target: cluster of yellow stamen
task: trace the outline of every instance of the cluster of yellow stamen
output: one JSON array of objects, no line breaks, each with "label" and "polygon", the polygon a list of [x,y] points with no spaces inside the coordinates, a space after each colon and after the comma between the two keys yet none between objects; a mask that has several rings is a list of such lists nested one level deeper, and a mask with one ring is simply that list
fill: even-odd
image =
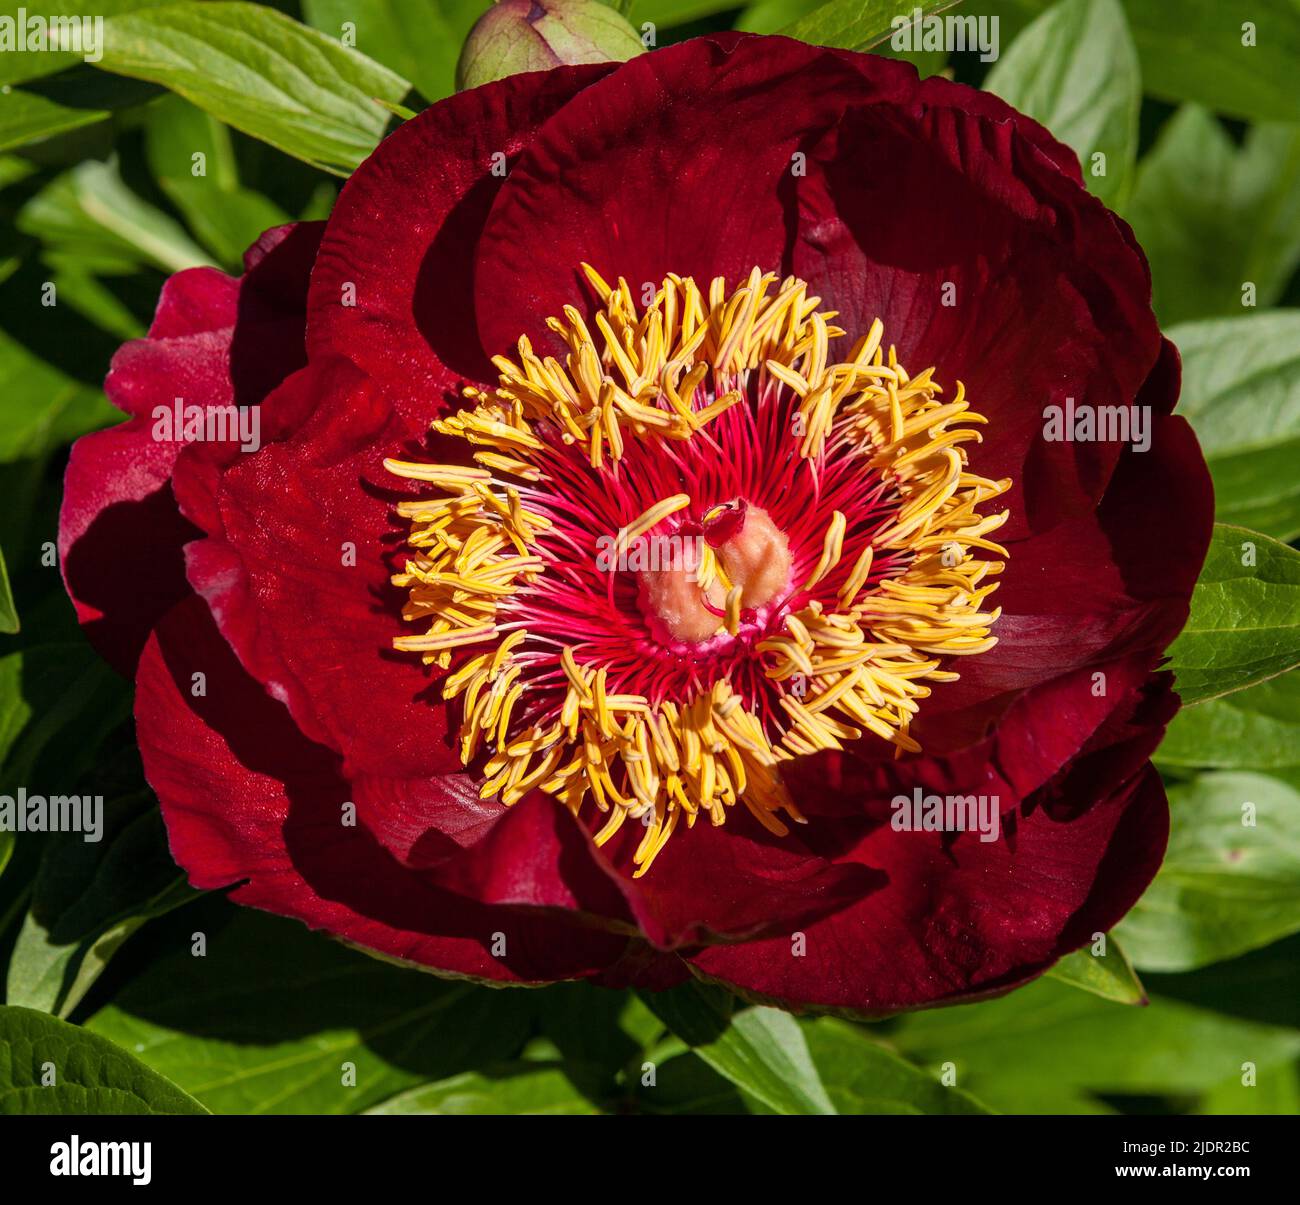
[{"label": "cluster of yellow stamen", "polygon": [[[983,600],[997,588],[989,579],[1003,569],[1002,562],[976,558],[970,550],[978,548],[1005,557],[1006,549],[986,538],[1007,520],[1007,511],[981,516],[977,506],[1009,489],[1010,481],[992,481],[968,473],[961,444],[980,438],[977,431],[956,422],[983,424],[985,418],[969,410],[960,382],[953,401],[941,404],[931,370],[909,380],[891,347],[886,364],[877,346],[872,366],[888,372],[835,410],[833,440],[865,448],[864,467],[896,482],[902,501],[894,521],[859,552],[830,612],[817,600],[785,617],[784,631],[761,642],[760,649],[775,656],[768,675],[780,683],[795,679],[799,688],[780,699],[793,721],[782,742],[795,755],[838,747],[858,726],[895,744],[900,752],[921,750],[908,731],[919,700],[931,694],[927,682],[953,681],[960,675],[940,668],[941,658],[982,653],[997,643],[990,630],[1001,610],[981,611]],[[807,591],[841,562],[845,519],[837,510],[828,525],[819,562],[803,585]],[[885,578],[867,595],[860,594],[876,557],[896,550],[910,552],[914,558],[899,578]],[[875,323],[870,338],[879,339],[880,322]]]},{"label": "cluster of yellow stamen", "polygon": [[[986,650],[998,612],[981,610],[1002,563],[974,556],[974,549],[1007,555],[988,538],[1007,514],[980,515],[978,507],[1010,486],[967,473],[964,444],[980,437],[960,384],[952,401],[942,402],[931,370],[910,378],[874,323],[846,361],[831,361],[829,342],[843,334],[800,280],[754,273],[731,295],[720,277],[703,294],[692,280],[670,275],[642,315],[622,279],[615,288],[585,269],[602,302],[591,329],[573,306],[548,324],[569,348],[563,363],[519,340],[517,361],[498,356],[499,386],[487,391],[467,390],[470,407],[432,424],[436,432],[468,441],[476,467],[389,460],[390,472],[435,486],[440,496],[400,504],[414,553],[393,582],[410,592],[403,616],[427,628],[393,642],[445,671],[443,697],[461,702],[460,757],[467,764],[486,753],[482,794],[510,804],[537,787],[577,812],[589,794],[607,820],[595,840],[607,842],[630,816],[646,826],[634,859],[643,874],[683,818],[690,827],[702,812],[717,825],[738,799],[773,833],[788,832],[778,813],[801,820],[781,780],[781,762],[874,734],[905,752],[919,749],[908,728],[932,682],[954,679],[944,659]],[[838,509],[830,516],[818,560],[789,583],[789,599],[755,649],[776,708],[759,709],[723,676],[682,699],[652,702],[648,694],[610,689],[608,669],[585,658],[582,638],[529,631],[527,608],[514,605],[540,588],[567,551],[544,500],[558,457],[578,457],[600,479],[614,481],[632,442],[720,441],[720,416],[738,405],[781,405],[790,454],[822,467],[831,457],[853,457],[865,481],[884,480],[898,501],[888,520],[842,569],[849,519]],[[718,578],[727,599],[717,634],[739,633],[742,592],[706,546],[698,580],[702,589]],[[652,505],[618,532],[621,547],[688,507],[716,503],[677,492]],[[903,569],[872,583],[873,562]]]}]

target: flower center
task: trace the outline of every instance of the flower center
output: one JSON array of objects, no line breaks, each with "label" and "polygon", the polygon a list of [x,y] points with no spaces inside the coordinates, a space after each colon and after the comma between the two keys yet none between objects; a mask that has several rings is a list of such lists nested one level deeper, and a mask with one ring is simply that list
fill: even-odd
[{"label": "flower center", "polygon": [[699,645],[725,632],[732,637],[738,635],[741,623],[757,624],[759,610],[779,603],[790,591],[792,562],[788,539],[765,510],[740,499],[707,509],[702,523],[680,523],[676,532],[651,548],[651,555],[642,557],[640,603],[652,629],[669,648],[676,642]]},{"label": "flower center", "polygon": [[605,843],[632,817],[645,826],[633,859],[644,874],[681,821],[720,824],[738,801],[775,834],[802,820],[780,778],[789,760],[864,739],[890,742],[898,755],[920,749],[908,730],[932,684],[955,679],[950,659],[987,651],[998,610],[983,611],[1003,549],[987,538],[1008,516],[978,509],[1010,486],[968,473],[965,444],[981,438],[960,384],[946,403],[931,370],[909,377],[876,321],[845,360],[831,360],[830,343],[844,334],[799,280],[754,271],[733,293],[717,278],[704,293],[689,279],[669,275],[641,314],[625,281],[613,287],[585,268],[601,303],[590,327],[574,306],[547,324],[567,349],[562,362],[520,338],[517,361],[497,356],[498,386],[466,392],[468,407],[432,423],[436,433],[465,443],[459,464],[386,460],[390,472],[434,487],[438,496],[399,503],[398,512],[411,523],[409,560],[393,582],[410,593],[402,616],[426,629],[393,641],[442,673],[442,695],[459,708],[461,760],[481,767],[481,793],[510,804],[537,787],[578,813],[589,796],[606,820],[594,838]]}]

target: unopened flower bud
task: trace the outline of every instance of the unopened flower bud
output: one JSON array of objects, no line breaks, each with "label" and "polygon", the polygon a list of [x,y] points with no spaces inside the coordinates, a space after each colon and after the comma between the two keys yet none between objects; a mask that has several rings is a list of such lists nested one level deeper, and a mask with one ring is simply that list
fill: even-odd
[{"label": "unopened flower bud", "polygon": [[629,60],[646,49],[632,28],[620,14],[599,0],[497,0],[473,27],[463,47],[457,67],[457,87],[463,91],[517,73],[549,69],[555,66]]}]

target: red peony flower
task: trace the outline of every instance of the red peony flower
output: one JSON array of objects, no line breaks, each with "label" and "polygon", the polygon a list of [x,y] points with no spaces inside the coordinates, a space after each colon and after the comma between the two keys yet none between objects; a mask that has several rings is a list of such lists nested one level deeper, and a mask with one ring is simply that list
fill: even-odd
[{"label": "red peony flower", "polygon": [[[1147,759],[1178,703],[1159,658],[1183,624],[1212,523],[1210,481],[1188,424],[1173,416],[1180,366],[1151,313],[1147,268],[1127,226],[1084,191],[1074,155],[999,100],[898,63],[771,38],[716,35],[615,64],[515,76],[436,104],[390,136],[348,182],[330,221],[267,232],[238,281],[202,268],[169,279],[148,337],[120,350],[106,387],[130,420],[77,443],[68,470],[61,542],[66,583],[91,640],[137,683],[137,737],[179,861],[193,883],[441,973],[509,983],[574,978],[662,987],[694,974],[782,1004],[876,1014],[1001,992],[1037,974],[1125,914],[1159,866],[1168,832],[1165,794]],[[1049,408],[1149,421],[1142,438],[1050,438]]]}]

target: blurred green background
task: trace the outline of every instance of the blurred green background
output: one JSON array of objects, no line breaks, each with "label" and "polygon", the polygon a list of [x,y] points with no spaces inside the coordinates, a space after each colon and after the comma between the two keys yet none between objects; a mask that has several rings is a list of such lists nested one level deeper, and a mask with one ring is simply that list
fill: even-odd
[{"label": "blurred green background", "polygon": [[[1164,870],[1099,956],[1084,950],[1039,982],[1000,1000],[867,1024],[745,1007],[714,990],[691,986],[657,998],[570,985],[508,992],[449,982],[373,960],[305,929],[189,890],[168,856],[164,831],[132,744],[129,690],[80,638],[51,554],[67,447],[78,435],[116,420],[101,385],[115,347],[144,333],[165,276],[200,263],[238,272],[242,250],[267,226],[327,215],[341,182],[394,122],[393,105],[416,110],[452,91],[456,56],[483,0],[311,0],[273,5],[95,1],[27,6],[32,12],[105,15],[114,38],[98,65],[53,52],[0,51],[0,785],[74,791],[90,780],[110,798],[107,839],[0,833],[0,1046],[83,1051],[81,1081],[34,1093],[19,1060],[0,1058],[0,1108],[249,1112],[953,1112],[1292,1113],[1300,1111],[1300,598],[1300,285],[1300,4],[1293,0],[983,0],[923,9],[997,18],[1001,55],[988,64],[976,52],[912,54],[918,68],[996,91],[1079,151],[1090,187],[1132,224],[1151,262],[1156,313],[1185,358],[1183,403],[1212,464],[1221,523],[1188,631],[1173,651],[1186,701],[1156,759],[1170,784],[1174,834]],[[800,0],[631,0],[621,11],[660,46],[703,32],[734,27],[877,51],[904,3]],[[1242,570],[1238,549],[1257,542],[1259,566]],[[1244,801],[1257,804],[1258,827],[1241,827]],[[193,933],[207,934],[207,957],[191,957]],[[193,152],[207,155],[207,176],[190,174]],[[59,304],[41,304],[49,281]]]}]

